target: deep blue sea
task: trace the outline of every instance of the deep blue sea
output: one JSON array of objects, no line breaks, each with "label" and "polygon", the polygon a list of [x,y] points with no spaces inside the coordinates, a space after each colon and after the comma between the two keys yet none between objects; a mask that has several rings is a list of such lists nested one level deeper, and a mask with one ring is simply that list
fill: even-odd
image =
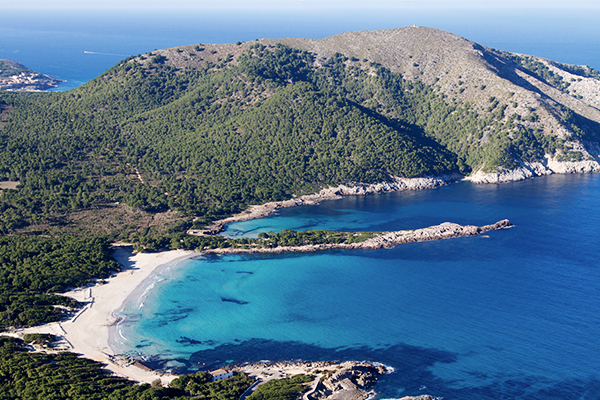
[{"label": "deep blue sea", "polygon": [[373,360],[393,367],[396,371],[380,380],[376,388],[383,398],[426,393],[450,399],[600,399],[600,237],[600,175],[558,175],[499,185],[478,185],[462,181],[439,189],[386,194],[326,201],[320,205],[284,209],[270,218],[234,224],[230,230],[241,235],[286,228],[389,231],[422,227],[447,221],[481,226],[508,217],[516,226],[478,236],[404,245],[382,250],[332,251],[311,254],[199,256],[166,267],[139,287],[119,315],[126,317],[114,335],[115,350],[148,356],[160,367],[182,371],[264,359]]},{"label": "deep blue sea", "polygon": [[[141,353],[163,368],[186,371],[243,361],[304,359],[309,360],[374,360],[394,367],[395,372],[381,379],[376,388],[383,398],[426,393],[450,399],[600,399],[600,238],[600,175],[572,175],[547,177],[500,185],[476,185],[464,182],[433,190],[348,198],[324,202],[319,206],[284,209],[273,217],[231,225],[227,234],[250,237],[264,231],[285,229],[392,230],[419,228],[446,221],[482,225],[508,217],[516,227],[475,237],[405,245],[378,251],[333,251],[310,254],[196,257],[163,266],[131,296],[120,313],[127,318],[113,332],[113,344],[118,351]],[[600,70],[600,29],[598,9],[456,9],[418,8],[418,2],[402,2],[407,7],[390,10],[277,11],[215,10],[183,12],[95,11],[20,11],[0,9],[0,57],[15,60],[39,72],[66,80],[58,90],[72,89],[97,76],[125,57],[158,49],[196,43],[222,43],[291,36],[317,38],[354,30],[395,28],[414,24],[442,29],[495,48],[545,57],[566,63],[586,64]]]},{"label": "deep blue sea", "polygon": [[418,2],[399,2],[395,9],[336,9],[332,10],[301,8],[291,11],[262,9],[228,10],[149,11],[129,10],[112,11],[50,10],[30,10],[24,11],[4,9],[0,3],[0,59],[11,59],[41,73],[65,80],[58,90],[72,89],[101,74],[124,58],[158,49],[198,43],[231,43],[262,38],[299,37],[320,38],[348,31],[386,29],[416,25],[446,30],[476,42],[503,50],[536,55],[571,64],[586,64],[600,70],[600,38],[599,9],[551,8],[496,8],[488,6],[475,9],[434,7],[419,7]]}]

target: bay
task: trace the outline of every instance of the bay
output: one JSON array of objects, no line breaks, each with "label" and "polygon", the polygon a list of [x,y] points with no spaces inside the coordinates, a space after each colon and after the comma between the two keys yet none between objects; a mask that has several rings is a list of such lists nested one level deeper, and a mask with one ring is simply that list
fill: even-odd
[{"label": "bay", "polygon": [[239,234],[288,228],[370,230],[411,229],[447,221],[480,225],[508,217],[516,227],[475,237],[403,245],[384,250],[335,251],[307,254],[197,257],[167,268],[140,287],[121,312],[123,320],[112,344],[120,351],[141,354],[160,367],[182,371],[264,359],[366,359],[391,365],[397,371],[383,378],[375,389],[384,397],[426,393],[452,399],[490,398],[562,399],[597,398],[600,387],[597,333],[600,329],[600,270],[597,263],[600,240],[595,231],[600,222],[600,177],[596,175],[556,175],[500,185],[476,185],[464,181],[434,190],[395,193],[327,201],[318,206],[285,209],[272,217],[232,225]]},{"label": "bay", "polygon": [[[417,228],[446,221],[479,225],[510,217],[516,227],[477,237],[407,245],[380,251],[338,251],[306,255],[202,257],[163,267],[133,295],[123,309],[124,322],[113,332],[112,345],[124,352],[142,353],[158,366],[184,371],[258,359],[369,359],[392,365],[397,372],[383,378],[376,388],[383,397],[428,393],[454,399],[598,399],[600,390],[598,351],[599,305],[598,238],[600,183],[597,175],[543,177],[519,183],[480,186],[462,183],[435,190],[361,197],[325,202],[319,206],[283,210],[275,217],[229,226],[229,234],[243,236],[269,230],[294,229],[384,230]],[[352,30],[393,28],[415,24],[446,30],[487,46],[600,69],[600,27],[595,9],[509,8],[420,8],[416,6],[387,10],[283,11],[265,10],[197,10],[193,12],[86,11],[3,11],[0,15],[0,57],[16,60],[37,71],[65,80],[59,90],[73,89],[100,74],[125,57],[162,48],[201,43],[225,43],[291,36],[318,38]]]}]

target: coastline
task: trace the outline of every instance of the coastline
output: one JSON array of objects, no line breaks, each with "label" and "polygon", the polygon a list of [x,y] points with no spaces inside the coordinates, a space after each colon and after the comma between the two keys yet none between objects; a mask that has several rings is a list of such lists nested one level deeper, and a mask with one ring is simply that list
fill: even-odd
[{"label": "coastline", "polygon": [[[358,195],[365,195],[413,190],[422,190],[440,187],[460,181],[469,181],[476,184],[496,184],[514,182],[552,174],[600,173],[600,164],[597,160],[575,161],[560,161],[546,156],[543,162],[523,162],[520,167],[512,170],[500,169],[496,172],[485,172],[478,170],[467,176],[456,174],[441,175],[436,177],[404,178],[392,176],[392,181],[372,184],[362,184],[358,183],[354,186],[339,185],[335,187],[322,188],[318,193],[304,195],[286,200],[270,202],[257,205],[251,205],[245,210],[230,217],[219,220],[213,222],[204,229],[192,229],[187,231],[188,235],[203,236],[212,236],[224,231],[227,224],[267,217],[283,208],[307,205],[318,205],[321,201],[337,199],[347,196]],[[592,149],[595,153],[600,153],[600,147]]]},{"label": "coastline", "polygon": [[[51,334],[59,338],[57,350],[73,352],[81,356],[104,364],[106,369],[116,375],[142,383],[152,383],[159,379],[162,385],[170,383],[177,375],[163,374],[153,370],[134,360],[129,360],[114,353],[109,344],[109,329],[118,319],[112,314],[119,309],[125,301],[158,267],[199,253],[195,251],[177,250],[155,253],[135,253],[116,245],[113,256],[122,266],[121,272],[95,285],[76,289],[63,294],[74,299],[83,304],[83,308],[68,320],[27,328],[14,330],[11,336],[21,337],[29,333],[44,333]],[[337,243],[296,246],[282,246],[274,248],[226,248],[203,250],[202,253],[217,253],[221,254],[242,253],[262,253],[307,252],[335,249],[372,249],[389,248],[399,244],[475,235],[488,231],[507,228],[513,225],[507,220],[503,220],[491,225],[480,226],[463,226],[447,222],[439,225],[408,231],[385,232],[359,243]],[[363,195],[408,190],[420,190],[439,187],[460,180],[458,174],[448,176],[410,179],[396,178],[391,182],[351,187],[343,185],[324,189],[317,193],[283,201],[251,206],[249,210],[229,218],[215,222],[211,232],[189,233],[202,235],[218,233],[227,223],[261,218],[271,214],[281,208],[317,204],[324,200],[335,199],[347,195]]]},{"label": "coastline", "polygon": [[110,278],[106,279],[104,284],[99,283],[95,285],[77,289],[63,294],[84,304],[84,306],[75,316],[68,320],[27,328],[15,330],[13,336],[21,336],[28,333],[48,333],[59,337],[62,344],[61,350],[68,350],[89,359],[105,364],[105,369],[119,376],[142,383],[151,383],[159,378],[163,385],[169,383],[178,376],[162,374],[143,367],[143,365],[120,362],[109,346],[109,327],[116,322],[113,312],[120,308],[123,303],[132,292],[161,265],[189,257],[195,251],[174,250],[156,253],[143,253],[133,254],[124,248],[116,247],[113,256],[122,266],[122,271]]},{"label": "coastline", "polygon": [[[510,170],[501,168],[496,172],[484,172],[480,170],[464,178],[465,181],[470,181],[477,184],[494,183],[506,183],[519,181],[547,175],[558,174],[589,173],[596,173],[600,172],[600,165],[596,160],[574,161],[559,161],[546,155],[543,161],[539,162],[522,162],[520,167]],[[595,154],[600,154],[600,148],[589,149]]]},{"label": "coastline", "polygon": [[447,239],[459,237],[473,236],[490,231],[509,228],[514,225],[507,219],[503,219],[493,224],[481,226],[463,225],[447,222],[441,224],[420,229],[384,232],[362,242],[354,243],[336,243],[310,244],[298,246],[256,247],[244,248],[234,247],[207,249],[202,252],[208,254],[273,253],[296,252],[312,252],[325,250],[342,249],[373,249],[390,248],[402,244],[427,241]]},{"label": "coastline", "polygon": [[[84,357],[104,364],[106,369],[116,375],[142,383],[152,383],[158,380],[164,385],[169,384],[177,375],[159,373],[134,360],[127,360],[114,353],[109,344],[109,329],[118,319],[112,314],[119,309],[132,292],[160,266],[181,260],[198,253],[194,251],[177,250],[155,253],[134,253],[122,247],[116,247],[113,256],[122,266],[122,271],[96,285],[79,288],[63,294],[78,301],[84,305],[71,319],[28,328],[14,330],[10,335],[18,337],[31,333],[51,334],[58,337],[57,351],[70,351]],[[202,252],[204,253],[237,253],[262,252],[269,253],[318,251],[338,248],[351,249],[370,249],[387,248],[404,243],[444,239],[455,237],[476,235],[486,231],[508,228],[512,225],[507,219],[491,225],[479,227],[445,223],[436,226],[410,231],[387,232],[360,243],[346,244],[321,244],[292,247],[284,246],[276,248],[250,249],[240,249],[228,248]]]},{"label": "coastline", "polygon": [[263,204],[249,206],[245,211],[224,219],[215,221],[203,230],[188,230],[186,234],[200,236],[211,236],[222,232],[227,224],[235,222],[245,221],[267,217],[282,208],[293,207],[307,205],[316,205],[325,200],[338,199],[350,195],[364,195],[411,190],[419,190],[430,189],[440,187],[463,179],[463,175],[453,174],[434,177],[408,178],[392,177],[392,181],[372,184],[358,184],[354,186],[339,185],[335,187],[324,188],[317,193],[305,195],[286,200],[270,202]]}]

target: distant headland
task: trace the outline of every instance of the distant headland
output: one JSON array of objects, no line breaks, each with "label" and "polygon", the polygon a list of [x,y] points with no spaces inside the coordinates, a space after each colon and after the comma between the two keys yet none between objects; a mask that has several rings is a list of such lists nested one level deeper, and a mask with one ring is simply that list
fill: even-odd
[{"label": "distant headland", "polygon": [[55,88],[60,84],[61,80],[53,78],[49,76],[38,73],[17,62],[0,58],[0,90],[15,91],[42,91]]}]

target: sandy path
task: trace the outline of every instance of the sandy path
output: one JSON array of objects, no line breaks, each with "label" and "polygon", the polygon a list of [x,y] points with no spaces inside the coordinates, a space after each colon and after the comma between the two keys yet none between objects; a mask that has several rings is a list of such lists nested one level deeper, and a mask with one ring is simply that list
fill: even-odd
[{"label": "sandy path", "polygon": [[195,254],[191,251],[175,250],[166,252],[133,254],[123,248],[117,248],[113,255],[116,260],[123,265],[123,271],[111,278],[107,279],[105,284],[98,284],[90,288],[82,288],[64,294],[86,304],[80,312],[70,320],[15,331],[16,335],[20,336],[27,333],[50,333],[61,337],[66,349],[90,359],[106,364],[106,368],[118,375],[140,382],[150,383],[159,378],[164,385],[176,377],[172,375],[161,375],[152,371],[148,371],[133,365],[119,365],[112,360],[113,353],[108,344],[109,334],[109,326],[115,322],[113,312],[118,309],[132,292],[138,286],[160,265]]}]

